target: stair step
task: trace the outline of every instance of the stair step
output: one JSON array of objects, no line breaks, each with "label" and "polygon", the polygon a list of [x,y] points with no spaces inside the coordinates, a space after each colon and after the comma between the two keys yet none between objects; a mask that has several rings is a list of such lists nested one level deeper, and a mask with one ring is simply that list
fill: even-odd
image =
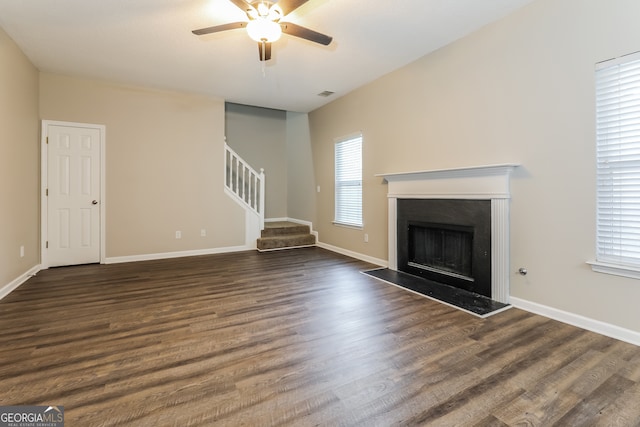
[{"label": "stair step", "polygon": [[316,240],[315,235],[311,234],[309,226],[286,221],[278,221],[274,222],[266,222],[264,230],[261,233],[261,237],[257,239],[257,249],[262,251],[305,246],[311,246],[316,244]]},{"label": "stair step", "polygon": [[289,234],[277,236],[270,236],[257,239],[257,250],[268,250],[288,248],[292,247],[309,246],[316,244],[316,240],[314,235],[308,233],[306,234]]},{"label": "stair step", "polygon": [[276,222],[269,222],[265,223],[265,227],[263,231],[262,229],[261,235],[263,238],[270,237],[282,236],[287,235],[292,235],[309,234],[310,232],[309,226],[290,222],[282,221]]}]

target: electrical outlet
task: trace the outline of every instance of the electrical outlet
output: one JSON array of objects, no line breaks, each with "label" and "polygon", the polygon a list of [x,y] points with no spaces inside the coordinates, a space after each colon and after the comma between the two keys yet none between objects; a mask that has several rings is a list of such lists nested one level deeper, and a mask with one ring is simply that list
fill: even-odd
[{"label": "electrical outlet", "polygon": [[175,238],[177,239],[181,239],[182,235],[181,237],[181,231],[176,231],[175,234]]},{"label": "electrical outlet", "polygon": [[369,237],[367,233],[365,233],[364,236],[364,242],[367,243],[368,243],[369,239]]},{"label": "electrical outlet", "polygon": [[201,229],[200,232],[200,236],[202,237],[206,237],[207,234],[206,229]]},{"label": "electrical outlet", "polygon": [[21,258],[24,257],[25,254],[24,245],[21,245],[20,248],[20,256]]},{"label": "electrical outlet", "polygon": [[320,187],[318,184],[317,189],[317,193],[320,193],[321,189],[320,191]]}]

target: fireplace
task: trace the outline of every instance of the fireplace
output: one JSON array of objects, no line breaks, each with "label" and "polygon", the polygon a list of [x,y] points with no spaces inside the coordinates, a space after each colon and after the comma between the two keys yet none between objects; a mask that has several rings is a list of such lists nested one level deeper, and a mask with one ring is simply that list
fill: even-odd
[{"label": "fireplace", "polygon": [[451,169],[385,174],[377,174],[388,182],[389,257],[389,269],[410,274],[482,295],[504,304],[509,303],[509,177],[517,164],[499,164]]},{"label": "fireplace", "polygon": [[396,250],[398,262],[397,269],[430,280],[484,295],[491,298],[491,204],[489,200],[410,199],[397,199],[397,246]]}]

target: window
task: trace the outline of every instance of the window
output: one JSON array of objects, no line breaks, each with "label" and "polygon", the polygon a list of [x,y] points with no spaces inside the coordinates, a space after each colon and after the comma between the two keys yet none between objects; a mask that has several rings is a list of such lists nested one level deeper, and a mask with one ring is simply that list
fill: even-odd
[{"label": "window", "polygon": [[338,140],[335,144],[335,223],[350,226],[362,227],[363,223],[362,216],[362,134]]},{"label": "window", "polygon": [[640,54],[637,53],[598,64],[596,68],[597,181],[597,239],[596,262],[592,264],[594,270],[631,277],[640,278]]}]

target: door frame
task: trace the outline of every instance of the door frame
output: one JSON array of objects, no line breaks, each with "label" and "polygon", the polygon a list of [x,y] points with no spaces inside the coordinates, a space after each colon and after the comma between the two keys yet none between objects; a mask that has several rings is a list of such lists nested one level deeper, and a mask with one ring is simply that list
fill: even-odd
[{"label": "door frame", "polygon": [[58,126],[95,129],[99,131],[100,135],[100,242],[99,255],[100,263],[104,265],[106,258],[106,229],[105,218],[106,208],[105,187],[106,189],[105,180],[106,164],[105,159],[106,125],[59,121],[47,120],[42,120],[41,125],[41,163],[40,167],[41,181],[41,223],[40,232],[41,248],[40,255],[41,269],[49,269],[47,241],[48,243],[48,203],[47,199],[48,179],[48,126]]}]

